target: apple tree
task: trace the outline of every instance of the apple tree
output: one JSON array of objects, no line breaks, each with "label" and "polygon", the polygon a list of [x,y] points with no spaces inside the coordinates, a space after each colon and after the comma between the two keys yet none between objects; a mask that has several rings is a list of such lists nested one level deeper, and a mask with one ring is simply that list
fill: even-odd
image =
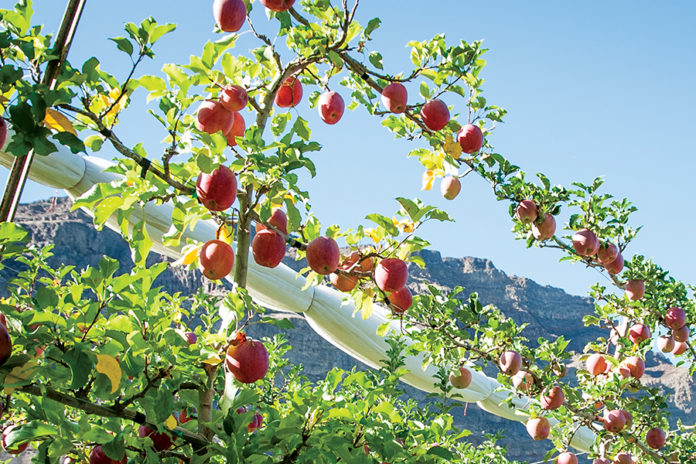
[{"label": "apple tree", "polygon": [[[95,57],[73,64],[32,19],[32,1],[22,0],[11,10],[2,10],[0,90],[6,119],[13,132],[4,150],[14,155],[49,155],[61,144],[76,152],[96,152],[107,147],[122,155],[111,170],[119,176],[88,191],[74,205],[92,210],[98,228],[113,217],[131,246],[135,270],[123,274],[115,261],[105,256],[96,268],[48,267],[51,250],[29,247],[26,230],[9,222],[0,227],[4,262],[21,267],[0,307],[4,320],[0,330],[4,413],[9,415],[2,447],[16,453],[30,441],[38,451],[36,462],[56,462],[63,456],[96,464],[127,461],[288,463],[317,462],[509,462],[493,437],[476,446],[453,423],[458,391],[467,388],[472,371],[491,366],[498,370],[498,381],[510,388],[509,403],[524,394],[532,398],[526,429],[536,439],[551,439],[555,448],[548,454],[560,464],[578,462],[570,443],[581,426],[597,433],[590,454],[598,462],[687,462],[696,452],[696,439],[690,424],[669,425],[659,390],[641,387],[645,355],[655,344],[695,370],[696,353],[688,335],[695,321],[693,290],[641,254],[627,255],[638,228],[628,222],[635,206],[601,191],[602,180],[555,187],[544,173],[531,180],[520,168],[494,150],[487,138],[506,113],[483,97],[484,49],[480,42],[450,44],[443,35],[409,44],[412,69],[386,72],[380,52],[369,48],[380,18],[361,26],[355,19],[359,1],[301,0],[214,0],[210,17],[221,37],[184,62],[163,64],[159,75],[139,74],[139,64],[155,57],[156,42],[176,29],[151,18],[126,24],[124,36],[111,38],[131,67],[123,80]],[[368,212],[365,225],[325,225],[312,213],[311,199],[299,181],[298,171],[318,174],[311,158],[322,148],[303,115],[309,102],[326,124],[339,124],[345,110],[360,111],[366,124],[380,123],[396,137],[413,141],[409,156],[424,166],[423,191],[441,177],[441,194],[454,201],[466,175],[477,175],[491,183],[493,196],[509,204],[515,237],[531,246],[557,248],[561,260],[607,272],[614,288],[597,284],[589,290],[596,309],[584,322],[606,329],[606,336],[587,344],[575,384],[563,381],[569,357],[566,339],[528,341],[520,324],[458,289],[448,293],[433,287],[415,297],[408,288],[408,264],[424,265],[416,253],[430,244],[415,234],[426,221],[452,221],[449,215],[419,199],[397,198],[392,214]],[[364,372],[333,369],[319,382],[311,382],[283,356],[290,348],[282,336],[259,341],[245,335],[253,324],[281,324],[251,298],[246,288],[250,260],[267,269],[278,266],[289,245],[308,263],[302,272],[310,286],[329,283],[354,300],[363,318],[370,318],[376,302],[387,305],[403,330],[387,335],[390,349],[380,369]],[[172,204],[171,226],[162,243],[183,252],[178,264],[198,269],[212,281],[229,276],[235,285],[224,296],[167,294],[153,283],[168,263],[146,264],[153,243],[145,220],[132,220],[145,204]],[[161,125],[166,149],[153,154],[118,130],[119,115],[141,94],[156,105],[150,113]],[[438,369],[438,402],[423,407],[403,397],[404,358],[418,354]],[[217,239],[195,244],[185,233],[199,221],[213,219],[219,226]],[[245,52],[234,47],[242,27],[255,36],[257,47]],[[58,60],[60,72],[55,87],[41,82],[48,65]],[[557,232],[556,219],[565,207],[569,222]]]}]

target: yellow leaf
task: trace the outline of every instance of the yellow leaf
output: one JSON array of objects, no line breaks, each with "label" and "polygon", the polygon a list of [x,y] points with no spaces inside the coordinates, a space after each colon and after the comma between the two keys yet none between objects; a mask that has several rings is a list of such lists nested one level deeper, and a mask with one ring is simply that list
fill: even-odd
[{"label": "yellow leaf", "polygon": [[174,266],[187,266],[196,261],[198,257],[200,250],[200,246],[196,245],[186,245],[182,250],[182,256],[171,265]]},{"label": "yellow leaf", "polygon": [[5,387],[3,392],[6,394],[12,394],[17,386],[25,384],[29,381],[34,372],[38,367],[36,361],[29,361],[22,365],[14,367],[5,377],[4,382]]},{"label": "yellow leaf", "polygon": [[122,373],[119,362],[114,357],[107,355],[97,354],[97,363],[96,368],[97,372],[101,373],[107,376],[111,382],[112,386],[111,392],[112,394],[117,391],[120,384]]},{"label": "yellow leaf", "polygon": [[178,424],[178,423],[174,415],[170,415],[165,421],[164,424],[169,430],[173,430]]},{"label": "yellow leaf", "polygon": [[369,228],[364,230],[365,234],[368,235],[377,245],[381,240],[381,238],[375,229],[371,228]]},{"label": "yellow leaf", "polygon": [[50,108],[46,110],[46,115],[44,120],[44,124],[49,128],[62,132],[68,132],[77,135],[76,131],[73,126],[69,119],[64,115]]},{"label": "yellow leaf", "polygon": [[206,360],[202,362],[205,364],[213,365],[217,365],[221,363],[223,361],[222,360],[219,356],[215,355]]},{"label": "yellow leaf", "polygon": [[456,159],[457,159],[461,156],[462,150],[461,145],[455,140],[452,138],[451,134],[447,134],[445,142],[443,145],[443,151],[448,155]]},{"label": "yellow leaf", "polygon": [[435,173],[431,170],[427,170],[423,173],[422,178],[422,190],[426,190],[427,191],[432,189],[435,177],[434,174]]},{"label": "yellow leaf", "polygon": [[230,245],[232,245],[234,237],[234,230],[225,224],[222,224],[217,231],[217,238],[222,241]]},{"label": "yellow leaf", "polygon": [[412,233],[414,230],[414,226],[413,222],[407,219],[403,219],[400,221],[395,220],[397,219],[393,219],[394,223],[394,224],[401,232],[406,233]]},{"label": "yellow leaf", "polygon": [[372,298],[365,298],[363,301],[363,305],[362,305],[361,310],[362,320],[366,320],[372,315],[373,311],[373,302]]}]

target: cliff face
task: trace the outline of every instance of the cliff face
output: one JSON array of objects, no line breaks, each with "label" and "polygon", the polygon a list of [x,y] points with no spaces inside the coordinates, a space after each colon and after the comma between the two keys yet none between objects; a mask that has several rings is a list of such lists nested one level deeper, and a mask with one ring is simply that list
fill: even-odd
[{"label": "cliff face", "polygon": [[[425,270],[411,265],[411,287],[416,291],[429,281],[442,288],[465,287],[465,294],[477,291],[483,304],[493,304],[519,323],[529,323],[525,333],[532,342],[541,336],[551,339],[562,335],[571,340],[569,349],[580,351],[588,339],[598,336],[597,329],[587,328],[582,325],[582,317],[593,309],[590,299],[569,295],[559,288],[542,286],[527,278],[510,276],[495,268],[490,260],[475,258],[442,258],[439,252],[427,251],[421,254],[426,264]],[[70,264],[82,268],[89,265],[95,266],[104,254],[120,261],[124,273],[132,267],[128,246],[118,234],[107,229],[96,231],[89,216],[81,211],[71,212],[69,199],[59,199],[20,206],[16,220],[30,229],[33,242],[39,245],[54,244],[51,265]],[[295,348],[289,352],[290,361],[302,365],[306,375],[315,379],[323,377],[328,370],[336,366],[346,369],[365,367],[315,334],[301,315],[277,315],[290,318],[296,329],[285,332],[289,342]],[[506,437],[500,443],[507,446],[511,459],[539,461],[551,444],[532,442],[521,423],[511,422],[489,414],[472,405],[454,410],[456,425],[472,430],[473,441],[484,441],[483,433],[500,431]],[[659,355],[648,361],[644,385],[660,387],[670,404],[673,419],[678,418],[692,424],[696,405],[696,387],[686,368],[676,368]],[[218,291],[200,273],[170,268],[159,277],[157,283],[170,291],[195,292],[201,286]],[[13,270],[6,268],[0,272],[0,295],[4,290]],[[254,337],[271,335],[277,332],[277,327],[258,327]],[[423,401],[425,394],[408,387],[408,395]],[[286,259],[287,263],[297,270],[302,264]],[[164,258],[152,255],[153,262]]]}]

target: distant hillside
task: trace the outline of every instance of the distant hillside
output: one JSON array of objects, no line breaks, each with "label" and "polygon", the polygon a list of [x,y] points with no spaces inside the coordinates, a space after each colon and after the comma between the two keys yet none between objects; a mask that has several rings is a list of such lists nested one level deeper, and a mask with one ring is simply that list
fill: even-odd
[{"label": "distant hillside", "polygon": [[[541,336],[549,338],[562,335],[572,340],[569,349],[579,351],[589,339],[597,337],[599,331],[582,326],[582,317],[593,309],[589,299],[567,294],[561,289],[540,285],[527,278],[506,275],[503,271],[496,269],[490,260],[475,258],[444,258],[436,251],[425,251],[421,254],[427,265],[424,270],[411,266],[410,286],[415,292],[423,288],[425,282],[432,282],[443,288],[465,287],[466,292],[478,292],[483,303],[495,305],[519,323],[527,323],[526,336],[532,341]],[[33,242],[39,245],[54,244],[52,264],[71,264],[80,268],[96,264],[104,254],[120,261],[124,273],[132,267],[128,245],[115,233],[107,229],[96,231],[89,216],[83,212],[71,212],[69,199],[61,198],[52,201],[43,201],[21,206],[16,219],[31,230]],[[336,366],[349,370],[354,365],[366,368],[315,334],[301,315],[278,314],[278,317],[290,317],[296,328],[286,333],[293,348],[289,354],[291,361],[304,366],[305,374],[312,378],[323,377],[328,370]],[[474,440],[482,440],[485,432],[502,432],[506,437],[501,443],[507,446],[511,457],[521,460],[540,460],[550,443],[535,443],[528,436],[523,425],[488,414],[472,404],[465,408],[455,410],[457,424],[472,431]],[[672,408],[672,417],[693,423],[696,409],[696,387],[686,368],[676,368],[659,356],[649,360],[644,381],[646,385],[661,387]],[[168,290],[192,293],[202,286],[215,290],[198,272],[190,272],[179,269],[168,269],[156,282]],[[12,269],[0,270],[0,294],[6,287],[7,279],[11,277]],[[255,336],[270,335],[277,329],[266,327],[256,332]],[[408,388],[409,395],[421,400],[426,396],[421,392]],[[286,259],[288,265],[298,269],[299,263]],[[153,255],[152,260],[164,259]]]}]

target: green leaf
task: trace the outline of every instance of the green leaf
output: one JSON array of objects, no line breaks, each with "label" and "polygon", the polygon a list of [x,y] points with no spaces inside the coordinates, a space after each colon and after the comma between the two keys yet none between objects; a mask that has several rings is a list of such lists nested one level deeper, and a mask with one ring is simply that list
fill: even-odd
[{"label": "green leaf", "polygon": [[123,437],[121,434],[117,434],[112,440],[106,443],[102,444],[103,450],[108,457],[114,460],[119,461],[125,456],[125,447]]},{"label": "green leaf", "polygon": [[371,33],[375,31],[381,24],[381,22],[380,18],[372,18],[368,23],[364,31],[364,35],[368,37],[369,37]]},{"label": "green leaf", "polygon": [[293,126],[293,132],[297,134],[302,140],[308,141],[311,135],[311,131],[308,124],[306,120],[298,116],[298,117]]},{"label": "green leaf", "polygon": [[84,144],[78,137],[73,134],[69,132],[58,132],[54,134],[53,133],[52,138],[56,139],[59,143],[69,148],[70,148],[71,152],[75,154],[82,152],[82,153],[86,153],[86,148]]},{"label": "green leaf", "polygon": [[36,299],[39,309],[48,309],[53,310],[58,304],[59,299],[53,287],[42,286],[37,289],[36,295]]},{"label": "green leaf", "polygon": [[117,48],[122,51],[131,56],[134,50],[134,49],[132,44],[130,40],[124,37],[118,37],[114,38],[109,39],[117,44]]},{"label": "green leaf", "polygon": [[153,243],[148,234],[145,223],[143,220],[134,225],[131,236],[129,240],[129,244],[131,248],[131,256],[134,263],[138,266],[145,266],[146,260],[153,245]]},{"label": "green leaf", "polygon": [[369,53],[369,60],[372,65],[381,70],[383,69],[382,59],[383,59],[382,55],[379,52],[373,51]]},{"label": "green leaf", "polygon": [[87,354],[76,347],[68,349],[63,356],[63,360],[69,365],[72,376],[72,383],[70,388],[75,389],[86,385],[93,368],[93,363],[91,358]]}]

